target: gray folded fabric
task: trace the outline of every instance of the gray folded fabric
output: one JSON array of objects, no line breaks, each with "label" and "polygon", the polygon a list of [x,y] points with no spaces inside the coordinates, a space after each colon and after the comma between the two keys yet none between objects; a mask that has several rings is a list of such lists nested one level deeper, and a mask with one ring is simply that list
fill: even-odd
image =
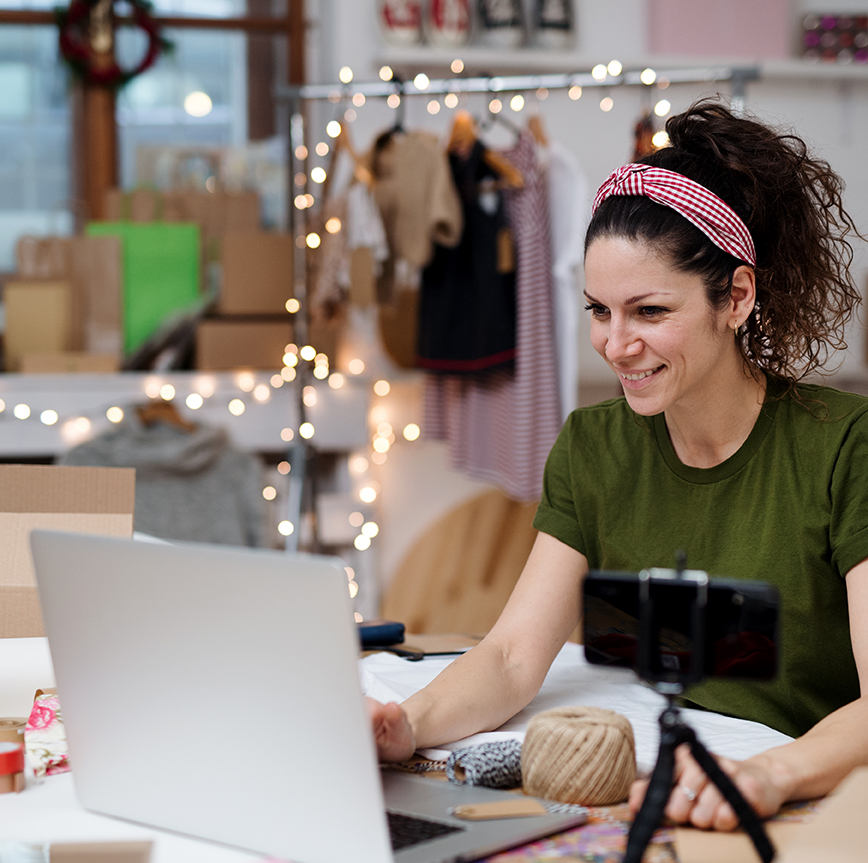
[{"label": "gray folded fabric", "polygon": [[452,751],[446,763],[446,773],[449,781],[457,784],[483,786],[493,788],[513,788],[522,785],[521,766],[521,740],[508,740],[482,744]]}]

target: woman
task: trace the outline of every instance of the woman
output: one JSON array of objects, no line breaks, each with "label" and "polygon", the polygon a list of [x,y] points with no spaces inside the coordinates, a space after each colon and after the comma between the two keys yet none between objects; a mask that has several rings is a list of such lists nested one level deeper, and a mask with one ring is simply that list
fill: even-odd
[{"label": "woman", "polygon": [[[803,141],[734,115],[718,104],[704,101],[666,123],[672,145],[613,173],[598,193],[585,244],[586,289],[593,345],[618,376],[626,397],[576,411],[570,416],[547,462],[542,500],[534,523],[540,532],[513,595],[489,636],[401,706],[369,704],[381,757],[401,760],[417,749],[498,727],[532,699],[579,616],[581,583],[589,568],[634,570],[673,565],[676,549],[685,548],[690,566],[714,575],[771,581],[781,592],[781,662],[777,681],[707,681],[686,692],[692,704],[770,725],[798,739],[742,762],[720,761],[761,817],[773,815],[785,801],[825,795],[856,765],[868,763],[868,703],[859,695],[868,680],[868,464],[868,399],[797,381],[820,366],[828,351],[843,346],[842,330],[859,298],[847,269],[853,254],[845,236],[856,230],[841,204],[842,183],[826,164],[809,156]],[[734,829],[735,815],[687,752],[680,752],[666,815],[679,822],[720,829]],[[631,805],[637,810],[646,786],[638,781],[631,792]]]}]

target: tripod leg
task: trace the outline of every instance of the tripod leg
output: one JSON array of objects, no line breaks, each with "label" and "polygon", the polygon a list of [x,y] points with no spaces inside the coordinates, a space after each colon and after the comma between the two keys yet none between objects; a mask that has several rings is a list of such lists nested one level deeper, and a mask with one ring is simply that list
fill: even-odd
[{"label": "tripod leg", "polygon": [[750,837],[763,863],[771,863],[776,853],[757,814],[744,798],[739,790],[728,776],[690,730],[690,745],[692,755],[733,809],[741,825]]},{"label": "tripod leg", "polygon": [[669,732],[663,731],[656,764],[652,773],[643,803],[631,826],[623,863],[640,863],[644,852],[655,830],[660,824],[671,789],[674,766],[674,751],[680,740]]}]

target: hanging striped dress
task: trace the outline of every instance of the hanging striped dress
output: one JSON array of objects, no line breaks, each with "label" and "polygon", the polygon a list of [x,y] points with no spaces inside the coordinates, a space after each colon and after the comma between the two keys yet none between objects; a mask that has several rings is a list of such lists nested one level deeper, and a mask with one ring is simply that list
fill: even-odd
[{"label": "hanging striped dress", "polygon": [[524,176],[524,187],[506,192],[507,215],[515,237],[517,262],[516,283],[517,328],[516,335],[517,354],[514,369],[496,369],[472,375],[426,375],[424,390],[424,436],[448,441],[452,466],[469,476],[500,488],[508,497],[524,502],[540,499],[544,464],[561,426],[554,321],[552,265],[546,178],[531,134],[523,131],[515,147],[503,153]]}]

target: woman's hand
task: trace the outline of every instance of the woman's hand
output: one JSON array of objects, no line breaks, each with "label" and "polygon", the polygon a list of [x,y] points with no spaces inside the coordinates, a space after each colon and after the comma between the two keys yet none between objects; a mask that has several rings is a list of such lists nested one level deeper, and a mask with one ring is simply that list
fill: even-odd
[{"label": "woman's hand", "polygon": [[[675,783],[665,810],[665,816],[677,823],[690,824],[698,828],[731,831],[739,826],[738,818],[720,792],[692,757],[687,746],[683,744],[676,749]],[[731,779],[744,797],[761,818],[768,818],[777,813],[790,794],[790,785],[783,773],[765,753],[748,760],[739,762],[724,758],[717,758],[718,764]],[[642,804],[648,783],[646,779],[636,781],[631,788],[629,804],[634,815]]]},{"label": "woman's hand", "polygon": [[366,696],[366,703],[370,717],[379,759],[383,761],[400,761],[409,759],[414,753],[416,748],[413,730],[403,709],[396,703],[383,704]]}]

